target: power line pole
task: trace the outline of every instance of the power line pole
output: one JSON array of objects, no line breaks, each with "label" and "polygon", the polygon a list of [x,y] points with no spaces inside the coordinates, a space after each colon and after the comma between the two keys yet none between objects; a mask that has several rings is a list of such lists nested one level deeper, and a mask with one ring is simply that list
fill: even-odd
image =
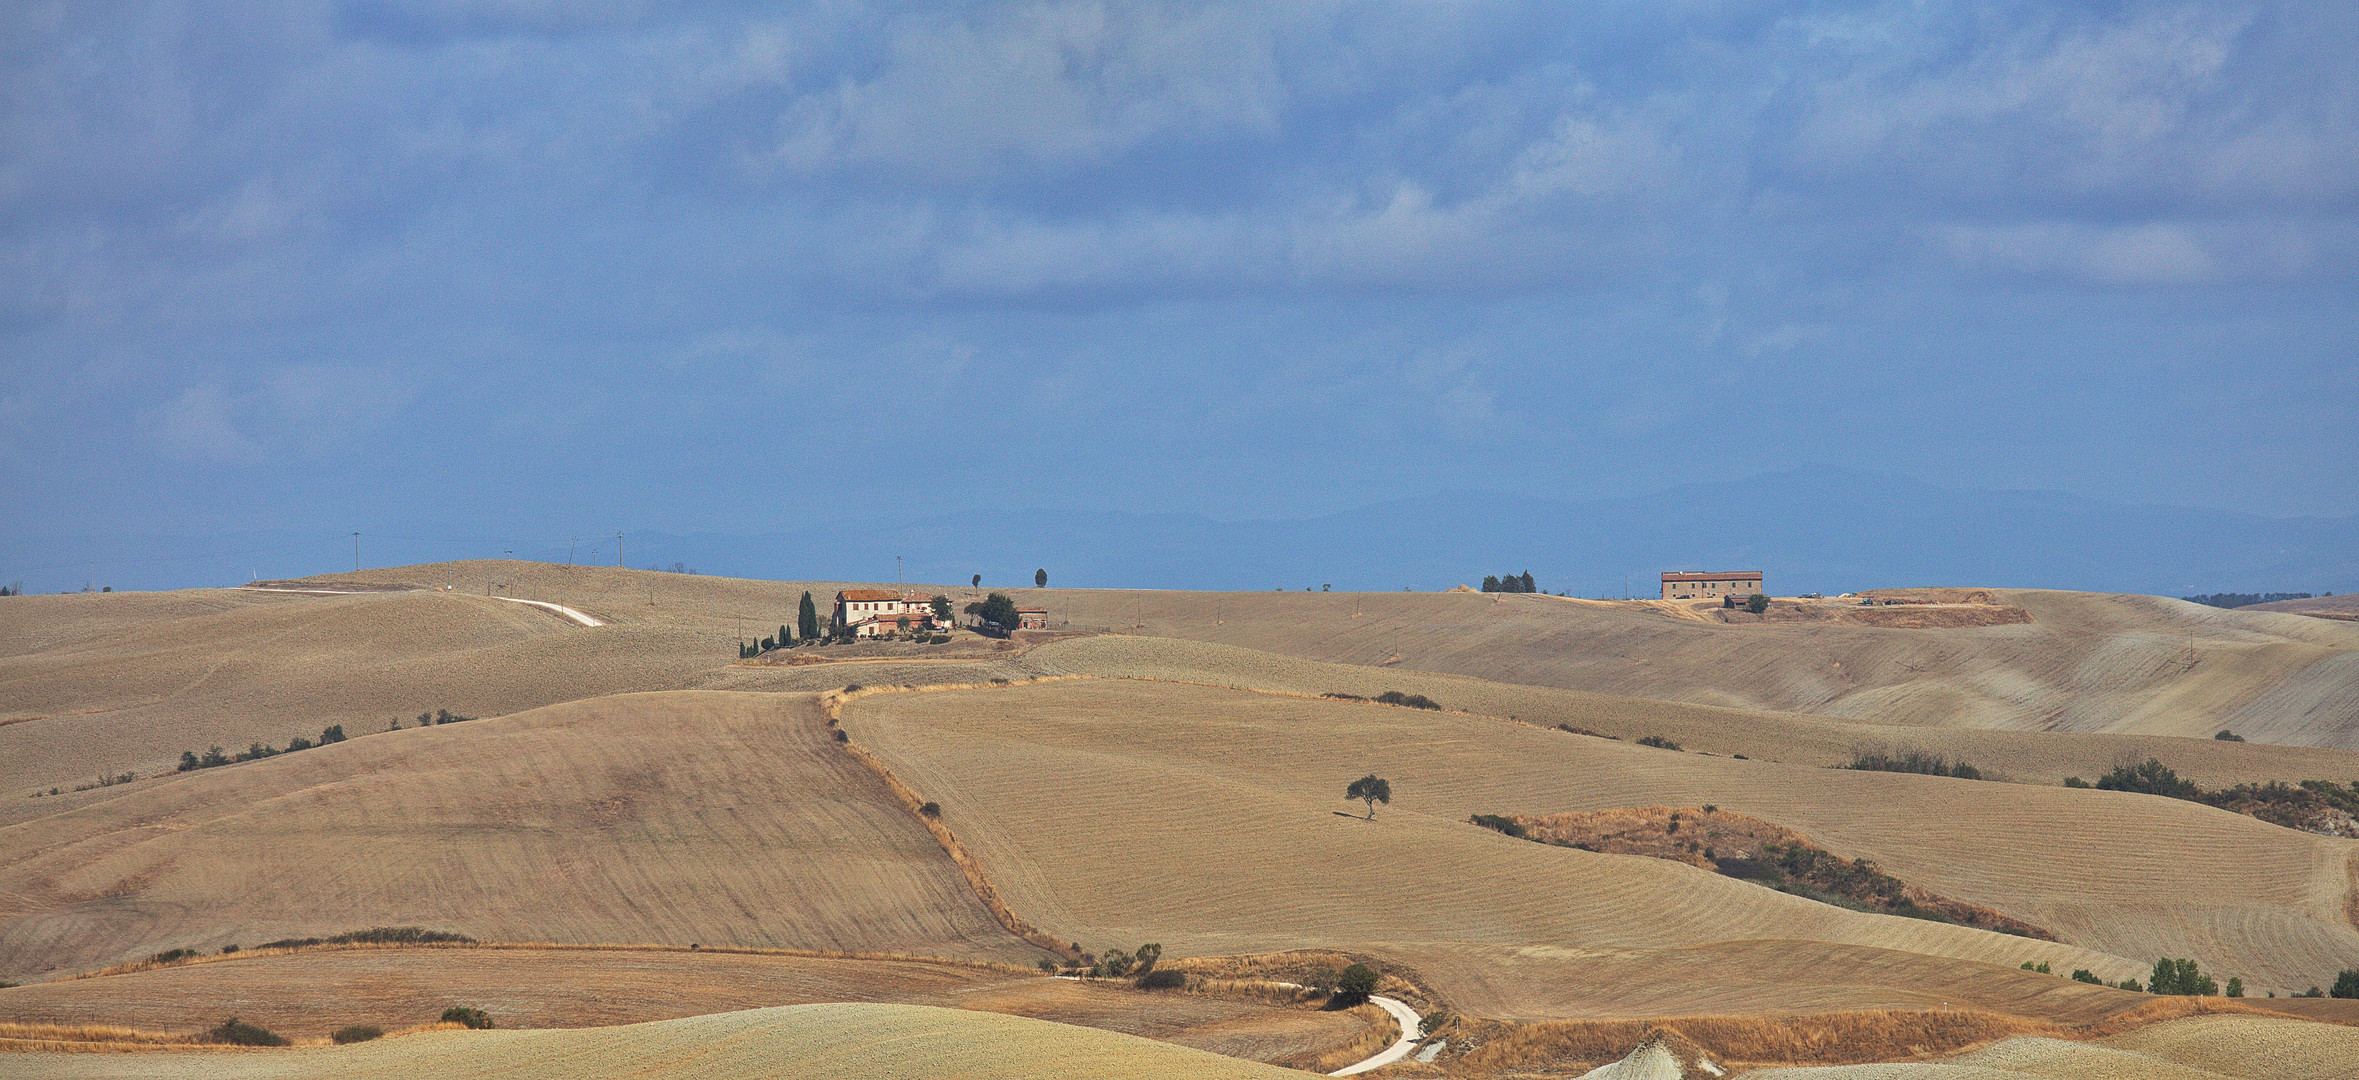
[{"label": "power line pole", "polygon": [[360,560],[359,543],[360,533],[356,531],[352,534],[354,539],[354,572],[358,573],[360,569]]},{"label": "power line pole", "polygon": [[575,560],[575,552],[578,548],[578,544],[579,538],[571,538],[569,541],[569,550],[568,569],[572,568]]},{"label": "power line pole", "polygon": [[623,556],[622,547],[623,533],[618,530],[617,537],[617,565],[618,569],[623,567]]}]

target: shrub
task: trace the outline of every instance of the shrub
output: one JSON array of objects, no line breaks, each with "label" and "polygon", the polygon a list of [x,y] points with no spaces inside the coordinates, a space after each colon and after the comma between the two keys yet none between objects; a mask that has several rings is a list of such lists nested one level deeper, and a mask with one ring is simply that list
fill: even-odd
[{"label": "shrub", "polygon": [[379,1038],[384,1034],[381,1028],[371,1025],[354,1024],[339,1028],[331,1034],[332,1041],[339,1045],[369,1041]]},{"label": "shrub", "polygon": [[1659,735],[1650,735],[1637,740],[1638,745],[1677,751],[1682,749],[1681,745],[1674,741]]},{"label": "shrub", "polygon": [[[2329,996],[2337,998],[2359,998],[2359,969],[2345,969],[2339,972]],[[2312,996],[2316,996],[2316,989],[2312,988]]]},{"label": "shrub", "polygon": [[222,955],[230,955],[239,952],[241,947],[235,943],[230,943],[224,945],[220,951]]},{"label": "shrub", "polygon": [[192,751],[184,751],[181,755],[177,771],[183,772],[192,771],[201,767],[200,760],[197,754]]},{"label": "shrub", "polygon": [[2119,983],[2111,984],[2115,988],[2132,992],[2144,992],[2144,987],[2134,978],[2126,978]]},{"label": "shrub", "polygon": [[2087,969],[2077,969],[2072,972],[2071,977],[2074,981],[2101,986],[2105,985],[2103,980]]},{"label": "shrub", "polygon": [[1747,610],[1752,613],[1759,614],[1766,612],[1770,605],[1768,599],[1764,594],[1751,594],[1746,603]]},{"label": "shrub", "polygon": [[1505,816],[1492,814],[1475,814],[1470,819],[1471,823],[1517,838],[1526,838],[1527,832],[1524,826]]},{"label": "shrub", "polygon": [[1058,965],[1054,959],[1044,958],[1037,961],[1037,965],[1038,969],[1045,973],[1055,973],[1058,969]]},{"label": "shrub", "polygon": [[2230,998],[2243,998],[2245,994],[2245,989],[2239,977],[2231,977],[2227,983],[2224,996]]},{"label": "shrub", "polygon": [[2021,969],[2042,974],[2052,974],[2049,963],[2041,960],[2036,965],[2030,961],[2026,961],[2021,965]]},{"label": "shrub", "polygon": [[216,745],[209,748],[199,761],[199,767],[204,768],[223,766],[231,763],[231,759],[224,751],[222,747]]},{"label": "shrub", "polygon": [[496,1026],[493,1019],[481,1009],[463,1006],[451,1006],[443,1011],[440,1018],[444,1023],[459,1023],[470,1029],[490,1029]]},{"label": "shrub", "polygon": [[920,807],[920,813],[929,818],[938,818],[941,813],[941,808],[937,802],[928,801]]},{"label": "shrub", "polygon": [[1429,1038],[1449,1024],[1454,1017],[1446,1008],[1438,1008],[1421,1016],[1417,1035],[1421,1038]]},{"label": "shrub", "polygon": [[246,1046],[288,1046],[288,1040],[260,1026],[245,1023],[233,1017],[205,1033],[205,1040],[213,1043]]},{"label": "shrub", "polygon": [[1840,767],[1853,770],[1897,772],[1950,777],[1973,780],[1984,780],[1984,774],[1974,766],[1963,762],[1950,763],[1942,754],[1910,749],[1897,751],[1879,752],[1855,751],[1854,762]]},{"label": "shrub", "polygon": [[1442,708],[1437,702],[1421,694],[1408,694],[1396,690],[1383,692],[1374,699],[1380,703],[1429,710],[1438,710]]},{"label": "shrub", "polygon": [[2067,776],[2061,785],[2067,788],[2087,789],[2093,786],[2078,776]]},{"label": "shrub", "polygon": [[939,645],[948,643],[951,639],[949,635],[945,634],[938,634],[928,637],[927,644]]},{"label": "shrub", "polygon": [[197,957],[201,955],[197,950],[189,948],[176,948],[150,955],[147,962],[155,964],[171,964]]},{"label": "shrub", "polygon": [[1375,992],[1378,982],[1378,973],[1363,963],[1354,963],[1342,971],[1336,980],[1336,989],[1339,995],[1362,999]]},{"label": "shrub", "polygon": [[1178,989],[1185,985],[1186,977],[1183,973],[1170,969],[1157,969],[1140,976],[1136,983],[1137,987],[1144,990],[1155,990]]},{"label": "shrub", "polygon": [[834,731],[833,734],[835,741],[842,743],[848,742],[848,733],[840,728]]},{"label": "shrub", "polygon": [[2099,789],[2135,792],[2188,800],[2200,799],[2200,789],[2193,783],[2179,777],[2176,773],[2152,757],[2137,766],[2118,765],[2108,774],[2097,781],[2095,787]]},{"label": "shrub", "polygon": [[2242,742],[2247,741],[2243,738],[2230,730],[2221,730],[2215,734],[2214,739],[2219,741]]}]

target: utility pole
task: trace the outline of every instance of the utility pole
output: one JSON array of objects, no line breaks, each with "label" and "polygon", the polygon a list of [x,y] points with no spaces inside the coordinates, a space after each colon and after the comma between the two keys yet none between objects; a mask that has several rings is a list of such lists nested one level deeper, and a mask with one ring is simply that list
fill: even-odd
[{"label": "utility pole", "polygon": [[618,569],[623,567],[623,556],[622,547],[623,533],[618,530],[617,537],[617,565]]},{"label": "utility pole", "polygon": [[579,538],[571,538],[569,541],[569,551],[568,568],[573,568],[575,552],[578,548],[578,544]]},{"label": "utility pole", "polygon": [[360,533],[356,531],[352,534],[354,539],[354,572],[358,573],[360,569],[360,562],[359,543]]},{"label": "utility pole", "polygon": [[897,583],[905,583],[902,570],[903,560],[902,556],[896,554],[896,577]]}]

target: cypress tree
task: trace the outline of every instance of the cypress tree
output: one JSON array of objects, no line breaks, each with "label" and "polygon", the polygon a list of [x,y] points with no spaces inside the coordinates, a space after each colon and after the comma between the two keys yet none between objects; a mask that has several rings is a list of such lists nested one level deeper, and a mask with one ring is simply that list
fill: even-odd
[{"label": "cypress tree", "polygon": [[806,590],[801,597],[798,618],[800,636],[806,639],[816,639],[820,632],[818,617],[812,594]]}]

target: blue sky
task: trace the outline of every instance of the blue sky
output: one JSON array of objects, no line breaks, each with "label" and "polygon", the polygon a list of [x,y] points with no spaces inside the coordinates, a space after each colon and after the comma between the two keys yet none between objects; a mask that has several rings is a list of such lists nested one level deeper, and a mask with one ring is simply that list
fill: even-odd
[{"label": "blue sky", "polygon": [[2336,517],[2359,511],[2359,15],[2353,4],[1881,3],[756,5],[518,0],[16,4],[0,19],[0,560],[36,564],[126,534],[218,543],[353,531],[479,536],[792,531],[852,502],[944,515],[986,505],[1293,518],[1447,489],[1598,499],[1824,463],[1958,487],[2051,489],[2116,502]]}]

